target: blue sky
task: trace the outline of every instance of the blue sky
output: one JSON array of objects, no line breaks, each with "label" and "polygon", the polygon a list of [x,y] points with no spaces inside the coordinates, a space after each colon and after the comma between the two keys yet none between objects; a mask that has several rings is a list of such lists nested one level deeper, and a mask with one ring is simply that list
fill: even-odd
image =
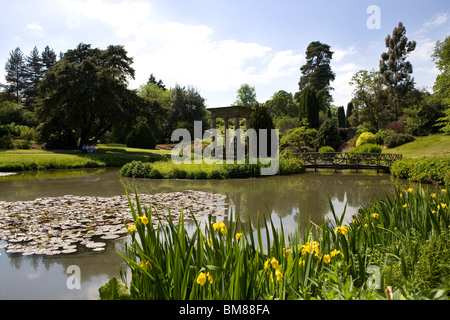
[{"label": "blue sky", "polygon": [[[335,105],[345,105],[351,100],[353,88],[348,84],[353,74],[360,70],[378,70],[381,53],[385,51],[384,39],[400,21],[405,25],[407,37],[417,42],[417,48],[408,58],[413,64],[416,86],[431,89],[438,73],[431,57],[435,42],[450,35],[450,0],[417,1],[347,0],[300,1],[288,0],[230,0],[226,1],[198,0],[28,0],[7,1],[0,0],[2,10],[0,52],[0,82],[4,83],[4,66],[11,51],[19,46],[26,56],[36,45],[41,52],[48,45],[58,53],[72,49],[82,42],[103,49],[112,44],[124,45],[130,56],[134,57],[136,80],[130,82],[131,89],[145,83],[152,72],[169,87],[190,85],[198,89],[209,107],[225,106],[233,103],[236,98],[236,92],[242,83],[247,83],[255,87],[258,101],[264,102],[280,89],[295,93],[298,89],[298,82],[301,75],[299,69],[305,62],[304,55],[308,44],[313,41],[320,41],[329,45],[334,53],[331,69],[337,74],[332,93]],[[379,29],[369,29],[366,22],[374,12],[367,13],[367,8],[375,4],[379,9]]]}]

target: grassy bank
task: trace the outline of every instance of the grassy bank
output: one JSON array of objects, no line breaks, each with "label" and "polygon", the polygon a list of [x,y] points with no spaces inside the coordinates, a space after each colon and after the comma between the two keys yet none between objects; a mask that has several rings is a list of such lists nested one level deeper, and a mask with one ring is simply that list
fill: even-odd
[{"label": "grassy bank", "polygon": [[[256,164],[247,164],[243,165],[235,164],[181,164],[177,165],[171,161],[158,161],[153,163],[138,161],[134,161],[125,165],[120,169],[120,174],[125,177],[145,178],[156,179],[218,179],[241,178],[255,178],[261,176],[261,168],[264,166],[259,162]],[[304,163],[295,158],[287,158],[281,157],[279,160],[279,169],[278,174],[283,175],[305,173]]]},{"label": "grassy bank", "polygon": [[433,183],[446,184],[450,183],[450,135],[437,134],[424,137],[416,137],[416,140],[395,148],[382,150],[385,153],[402,153],[403,159],[395,162],[390,169],[393,176],[417,182],[426,183]]},{"label": "grassy bank", "polygon": [[397,147],[383,150],[383,153],[387,153],[402,154],[404,158],[432,157],[450,157],[450,135],[438,134],[428,136],[420,137],[416,137],[415,141],[413,141]]},{"label": "grassy bank", "polygon": [[157,230],[152,228],[152,210],[130,202],[135,223],[127,226],[131,241],[122,256],[131,270],[131,280],[122,274],[122,282],[114,278],[99,289],[100,299],[206,300],[327,299],[331,300],[358,299],[448,299],[450,290],[450,213],[450,190],[446,188],[432,190],[410,188],[406,190],[398,189],[394,196],[364,206],[350,225],[342,225],[344,217],[322,222],[320,226],[308,224],[301,235],[300,227],[292,234],[284,234],[283,225],[276,227],[272,220],[258,221],[256,225],[244,225],[239,219],[225,223],[212,221],[211,216],[205,226],[198,225],[194,233],[190,235],[186,232],[182,217],[176,226],[170,219],[168,225]]},{"label": "grassy bank", "polygon": [[96,154],[83,154],[78,150],[0,150],[0,171],[44,170],[51,169],[95,168],[96,167],[120,167],[134,160],[150,162],[158,161],[166,158],[167,151],[163,150],[155,150],[137,149],[113,146],[99,146]]}]

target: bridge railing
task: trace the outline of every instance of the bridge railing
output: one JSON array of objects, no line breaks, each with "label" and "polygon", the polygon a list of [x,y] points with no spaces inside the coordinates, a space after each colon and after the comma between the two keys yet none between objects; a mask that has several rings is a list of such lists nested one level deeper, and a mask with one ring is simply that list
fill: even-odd
[{"label": "bridge railing", "polygon": [[304,161],[306,167],[323,168],[348,169],[375,169],[379,170],[381,169],[385,170],[389,168],[394,161],[403,159],[401,154],[371,153],[334,152],[327,152],[323,153],[315,152],[306,152],[304,153],[300,153],[294,154],[300,159]]}]

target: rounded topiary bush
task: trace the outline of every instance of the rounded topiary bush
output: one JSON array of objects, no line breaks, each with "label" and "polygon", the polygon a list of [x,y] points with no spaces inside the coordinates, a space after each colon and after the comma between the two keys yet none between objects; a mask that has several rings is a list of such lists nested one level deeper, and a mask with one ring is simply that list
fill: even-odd
[{"label": "rounded topiary bush", "polygon": [[126,143],[127,147],[137,148],[150,149],[154,149],[156,146],[156,139],[149,126],[143,122],[139,122],[136,126],[128,135],[126,138]]},{"label": "rounded topiary bush", "polygon": [[329,146],[324,146],[319,149],[319,153],[335,152],[334,148],[333,148]]},{"label": "rounded topiary bush", "polygon": [[408,134],[405,134],[395,133],[385,138],[384,142],[387,148],[393,148],[415,140],[415,139],[412,135]]},{"label": "rounded topiary bush", "polygon": [[355,153],[382,153],[382,147],[379,145],[368,143],[367,143],[354,148],[348,152]]},{"label": "rounded topiary bush", "polygon": [[359,137],[356,143],[356,147],[357,147],[364,144],[376,144],[377,142],[376,136],[373,133],[369,132],[363,132]]}]

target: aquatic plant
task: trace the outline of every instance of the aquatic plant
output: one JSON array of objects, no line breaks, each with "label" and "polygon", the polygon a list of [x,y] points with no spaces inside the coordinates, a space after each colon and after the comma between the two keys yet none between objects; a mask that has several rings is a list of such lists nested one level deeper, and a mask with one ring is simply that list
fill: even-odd
[{"label": "aquatic plant", "polygon": [[[121,255],[131,271],[131,279],[127,279],[126,272],[121,273],[122,283],[129,285],[125,295],[135,299],[188,299],[249,300],[290,299],[448,299],[449,295],[450,203],[449,187],[432,190],[419,188],[397,189],[394,195],[362,207],[349,224],[344,226],[345,211],[338,216],[329,200],[333,218],[318,225],[308,222],[304,229],[299,225],[292,234],[285,234],[282,222],[275,224],[271,216],[265,217],[258,214],[256,225],[251,224],[250,216],[244,223],[238,215],[231,215],[228,222],[214,221],[210,215],[206,223],[201,224],[194,218],[196,229],[191,235],[186,231],[183,212],[177,224],[169,217],[167,225],[153,228],[152,207],[142,208],[136,196],[136,206],[128,199],[134,220],[133,228],[129,229],[130,242]],[[115,295],[110,292],[100,296],[105,299]]]}]

